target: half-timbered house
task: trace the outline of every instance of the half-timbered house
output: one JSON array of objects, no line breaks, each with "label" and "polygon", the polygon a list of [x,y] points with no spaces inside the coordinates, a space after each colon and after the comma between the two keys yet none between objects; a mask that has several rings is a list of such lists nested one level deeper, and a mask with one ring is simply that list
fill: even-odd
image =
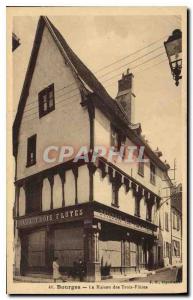
[{"label": "half-timbered house", "polygon": [[[133,76],[128,70],[118,82],[118,93],[116,99],[112,99],[102,85],[71,49],[65,40],[48,18],[42,16],[39,20],[33,47],[13,127],[13,152],[15,160],[15,269],[16,274],[40,273],[51,273],[53,258],[57,255],[62,270],[70,272],[75,261],[83,259],[86,265],[86,280],[91,281],[99,280],[104,276],[116,274],[126,274],[130,272],[140,272],[158,267],[164,262],[163,245],[164,232],[160,229],[161,216],[159,208],[165,191],[164,187],[170,187],[167,173],[169,166],[161,160],[159,151],[153,151],[142,135],[140,124],[133,124],[135,97],[133,90]],[[74,149],[79,149],[83,146],[88,147],[92,155],[95,145],[102,145],[109,149],[112,145],[116,151],[120,151],[120,146],[143,146],[145,150],[144,156],[149,162],[123,163],[115,159],[110,161],[105,157],[100,157],[95,161],[85,162],[82,158],[74,163],[74,156],[68,157],[63,161],[53,158],[62,154],[58,150],[65,145],[69,145]],[[49,164],[44,158],[44,150],[53,145],[49,158]],[[164,212],[170,219],[170,202],[167,207],[164,203]],[[168,243],[171,243],[171,235],[168,234]]]}]

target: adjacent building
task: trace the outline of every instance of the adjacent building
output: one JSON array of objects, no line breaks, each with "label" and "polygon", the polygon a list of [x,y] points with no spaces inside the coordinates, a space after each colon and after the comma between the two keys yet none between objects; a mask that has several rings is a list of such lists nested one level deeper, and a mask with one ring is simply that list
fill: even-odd
[{"label": "adjacent building", "polygon": [[172,265],[181,265],[182,263],[182,184],[178,185],[172,189],[171,203],[172,217],[171,231],[172,237]]},{"label": "adjacent building", "polygon": [[[135,99],[133,88],[133,75],[128,70],[119,81],[117,99],[112,99],[98,80],[72,50],[59,32],[47,17],[40,17],[30,60],[13,128],[13,154],[15,158],[15,188],[16,192],[15,203],[15,274],[42,273],[51,273],[53,258],[57,255],[62,271],[70,272],[75,261],[80,258],[84,260],[86,267],[86,281],[96,281],[110,274],[124,274],[157,268],[169,263],[170,249],[173,238],[170,227],[171,219],[171,203],[170,190],[172,185],[168,175],[169,165],[161,160],[161,153],[158,149],[153,151],[143,136],[140,124],[134,124],[133,118]],[[97,145],[103,145],[108,149],[112,147],[116,153],[124,148],[121,159],[115,152],[110,162],[106,156],[100,157],[95,161],[80,159],[75,162],[73,152],[70,158],[62,149],[63,145],[70,145],[73,149],[88,148],[92,155]],[[128,146],[135,146],[134,157],[138,158],[141,145],[145,150],[143,157],[147,162],[124,163],[123,158],[127,157]],[[45,149],[50,149],[48,157],[49,162],[44,159]],[[61,156],[66,158],[61,163]]]}]

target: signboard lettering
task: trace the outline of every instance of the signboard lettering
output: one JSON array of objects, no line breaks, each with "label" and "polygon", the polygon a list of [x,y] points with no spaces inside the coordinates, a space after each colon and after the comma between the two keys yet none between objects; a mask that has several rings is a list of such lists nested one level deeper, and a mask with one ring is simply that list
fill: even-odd
[{"label": "signboard lettering", "polygon": [[83,215],[83,210],[82,208],[80,209],[71,209],[59,212],[55,212],[43,215],[28,217],[20,219],[17,220],[17,227],[19,228],[26,227],[34,225],[45,225],[50,223],[63,221],[80,217],[84,216]]}]

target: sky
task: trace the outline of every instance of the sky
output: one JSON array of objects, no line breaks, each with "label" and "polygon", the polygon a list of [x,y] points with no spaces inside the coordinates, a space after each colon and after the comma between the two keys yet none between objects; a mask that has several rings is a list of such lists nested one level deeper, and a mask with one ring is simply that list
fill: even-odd
[{"label": "sky", "polygon": [[[116,97],[117,91],[117,82],[121,77],[121,73],[125,72],[128,68],[134,73],[135,113],[135,123],[141,122],[142,132],[148,141],[150,146],[154,151],[157,147],[162,151],[163,155],[162,159],[167,161],[172,168],[175,158],[177,167],[176,174],[176,181],[181,183],[182,153],[183,141],[181,121],[182,119],[182,94],[181,83],[177,88],[171,74],[163,43],[175,28],[181,28],[181,23],[180,16],[176,15],[158,15],[154,16],[150,15],[112,15],[91,15],[79,16],[75,15],[55,16],[49,16],[49,18],[62,34],[72,49],[102,83],[112,97]],[[36,16],[14,17],[13,31],[20,39],[21,45],[15,50],[13,55],[14,77],[13,87],[14,91],[13,108],[14,108],[13,117],[16,111],[33,43],[38,20]],[[169,172],[169,173],[173,179],[173,172]],[[137,50],[144,48],[142,51]],[[138,51],[136,54],[132,53]]]}]

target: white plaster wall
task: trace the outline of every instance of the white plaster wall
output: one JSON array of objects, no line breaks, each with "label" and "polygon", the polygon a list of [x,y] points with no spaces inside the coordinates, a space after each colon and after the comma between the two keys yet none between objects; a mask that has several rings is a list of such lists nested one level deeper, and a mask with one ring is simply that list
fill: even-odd
[{"label": "white plaster wall", "polygon": [[78,203],[82,203],[90,201],[89,200],[89,171],[87,167],[87,165],[85,165],[78,168]]},{"label": "white plaster wall", "polygon": [[51,189],[49,181],[46,177],[43,182],[42,195],[42,211],[45,211],[50,210],[51,200]]},{"label": "white plaster wall", "polygon": [[[154,193],[159,194],[161,190],[163,184],[162,180],[163,178],[163,174],[162,170],[157,167],[156,168],[156,183],[154,186],[150,181],[150,161],[145,163],[144,168],[144,176],[139,175],[138,172],[138,162],[131,162],[127,163],[123,162],[117,162],[116,161],[116,156],[113,157],[113,162],[116,162],[116,163],[118,167],[134,178],[142,184],[154,192]],[[107,147],[107,151],[109,149],[111,140],[111,129],[110,122],[102,112],[97,109],[95,111],[95,145],[103,145],[103,146]],[[126,146],[135,146],[135,144],[128,138],[126,138]],[[147,155],[144,159],[148,159]],[[126,157],[126,159],[128,155],[127,153]]]},{"label": "white plaster wall", "polygon": [[[166,244],[167,241],[170,245],[171,243],[171,227],[170,210],[170,201],[168,201],[163,204],[160,209],[160,216],[162,224],[162,228],[161,231],[163,239],[163,240]],[[165,212],[169,213],[168,214],[169,231],[166,230],[165,223]],[[165,248],[164,251],[164,264],[167,266],[169,262],[167,257],[165,257]]]},{"label": "white plaster wall", "polygon": [[110,139],[110,122],[101,111],[97,108],[95,110],[94,131],[94,133],[95,145],[100,146],[104,146],[109,149],[111,140]]},{"label": "white plaster wall", "polygon": [[23,216],[25,215],[26,207],[26,199],[25,192],[23,187],[20,188],[19,199],[19,216]]},{"label": "white plaster wall", "polygon": [[129,203],[128,208],[128,213],[132,215],[136,214],[135,213],[135,198],[131,189],[130,189],[128,193],[128,201],[129,201],[128,205]]},{"label": "white plaster wall", "polygon": [[[136,160],[133,162],[120,162],[122,163],[117,162],[117,166],[135,179],[143,185],[145,186],[153,192],[158,195],[160,192],[162,186],[162,182],[163,174],[161,170],[157,167],[156,168],[156,183],[155,185],[150,182],[150,159],[148,162],[144,163],[144,176],[139,175],[138,172],[138,163]],[[129,146],[135,146],[135,144],[133,144],[127,137],[126,141],[126,145]],[[145,155],[145,159],[148,159],[147,155],[146,157]],[[128,153],[126,156],[127,159],[128,155]]]},{"label": "white plaster wall", "polygon": [[53,195],[53,206],[54,210],[56,208],[61,208],[62,206],[62,184],[61,179],[59,175],[55,175],[54,178]]},{"label": "white plaster wall", "polygon": [[69,170],[67,171],[66,172],[66,179],[64,187],[65,201],[65,206],[75,205],[75,180],[74,175],[72,171],[73,170]]},{"label": "white plaster wall", "polygon": [[[77,84],[74,78],[70,67],[66,65],[64,60],[47,28],[45,28],[43,34],[42,40],[29,92],[29,94],[24,112],[19,135],[18,161],[17,179],[23,178],[30,175],[58,164],[58,161],[48,164],[43,159],[43,153],[46,147],[52,145],[58,146],[67,145],[71,145],[77,150],[83,145],[89,145],[89,119],[87,110],[80,105],[81,97],[77,88]],[[38,97],[38,93],[43,89],[54,82],[55,94],[55,110],[40,119],[39,118]],[[37,161],[36,165],[26,168],[27,148],[27,138],[34,134],[37,134]]]},{"label": "white plaster wall", "polygon": [[126,192],[125,187],[126,186],[122,185],[119,190],[119,196],[118,194],[119,200],[119,208],[121,211],[128,212],[129,208],[129,194],[130,193]]},{"label": "white plaster wall", "polygon": [[130,192],[126,192],[125,187],[126,186],[122,185],[119,190],[119,196],[118,194],[119,204],[119,210],[129,214],[134,215],[135,211],[135,198],[131,190],[128,191]]},{"label": "white plaster wall", "polygon": [[97,169],[94,175],[94,200],[104,204],[108,206],[111,206],[112,200],[112,186],[109,180],[109,176],[107,174],[104,179],[103,177],[102,179],[101,172],[99,169]]}]

